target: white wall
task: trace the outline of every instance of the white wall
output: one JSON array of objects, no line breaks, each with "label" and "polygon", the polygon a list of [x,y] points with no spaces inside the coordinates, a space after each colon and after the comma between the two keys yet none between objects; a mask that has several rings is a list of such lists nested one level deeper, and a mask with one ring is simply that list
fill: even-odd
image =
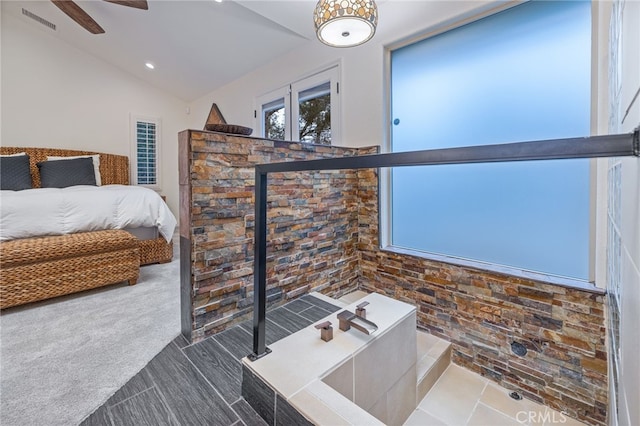
[{"label": "white wall", "polygon": [[[609,185],[610,190],[615,189],[616,185],[620,186],[619,196],[614,190],[613,197],[620,199],[619,219],[610,211],[610,220],[615,226],[614,233],[620,237],[620,255],[618,259],[619,265],[612,256],[613,271],[619,270],[620,318],[620,332],[618,418],[611,418],[610,424],[615,424],[634,426],[640,424],[640,364],[637,357],[640,349],[640,159],[631,157],[612,160],[609,165],[612,169],[618,165],[621,169],[621,176]],[[615,133],[624,133],[632,131],[640,125],[640,2],[629,0],[614,3],[612,22],[620,40],[611,40],[610,48],[617,60],[613,61],[612,72],[609,77],[610,93],[610,132]],[[614,250],[610,244],[609,251]]]},{"label": "white wall", "polygon": [[258,134],[253,113],[255,97],[283,86],[311,72],[318,71],[337,61],[341,62],[342,72],[342,140],[333,143],[342,146],[366,146],[383,144],[387,120],[385,112],[384,87],[384,46],[449,21],[456,17],[465,16],[497,4],[496,2],[478,1],[404,1],[390,0],[379,5],[379,24],[377,32],[372,40],[358,47],[342,49],[327,47],[315,39],[249,74],[192,102],[190,128],[202,129],[212,103],[217,104],[228,123],[242,125],[254,128],[254,134]]},{"label": "white wall", "polygon": [[186,103],[163,92],[99,59],[55,38],[44,29],[37,28],[38,24],[4,13],[1,20],[2,78],[1,106],[2,116],[1,143],[5,146],[51,147],[97,151],[130,156],[130,113],[162,119],[161,148],[162,152],[161,177],[162,190],[172,211],[178,216],[177,133],[187,127]]}]

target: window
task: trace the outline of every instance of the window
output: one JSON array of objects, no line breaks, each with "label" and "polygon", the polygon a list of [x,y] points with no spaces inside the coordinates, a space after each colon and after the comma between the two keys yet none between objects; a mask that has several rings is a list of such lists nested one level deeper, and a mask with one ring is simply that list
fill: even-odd
[{"label": "window", "polygon": [[285,130],[285,98],[279,98],[262,106],[264,122],[263,136],[269,139],[284,140],[286,139]]},{"label": "window", "polygon": [[[581,136],[590,135],[591,2],[538,2],[532,1],[391,52],[391,139],[393,152]],[[390,171],[390,236],[386,240],[392,246],[474,261],[584,280],[590,279],[590,160],[564,160],[560,161],[528,162],[400,168]]]},{"label": "window", "polygon": [[132,130],[132,183],[134,184],[148,186],[156,189],[160,189],[159,168],[159,148],[160,120],[156,118],[149,118],[132,116],[131,124]]},{"label": "window", "polygon": [[292,83],[257,98],[256,103],[259,107],[260,115],[256,109],[256,118],[263,137],[270,139],[299,141],[309,143],[330,145],[339,141],[339,120],[340,116],[339,87],[339,67],[335,66],[327,70]]},{"label": "window", "polygon": [[290,118],[288,116],[290,113],[290,85],[288,85],[266,94],[259,98],[257,102],[260,106],[261,114],[258,118],[260,123],[259,127],[261,130],[261,136],[269,139],[284,140],[291,140]]}]

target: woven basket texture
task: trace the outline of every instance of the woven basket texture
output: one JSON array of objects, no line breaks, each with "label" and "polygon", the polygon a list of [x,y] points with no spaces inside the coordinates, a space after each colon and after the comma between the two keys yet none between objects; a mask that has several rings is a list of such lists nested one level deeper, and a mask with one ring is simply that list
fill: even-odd
[{"label": "woven basket texture", "polygon": [[124,281],[135,284],[139,276],[140,256],[137,239],[127,232],[118,230],[108,230],[57,236],[7,241],[0,243],[0,309],[6,308]]},{"label": "woven basket texture", "polygon": [[167,243],[164,238],[156,238],[158,239],[146,240],[139,240],[140,258],[140,265],[146,265],[156,263],[167,263],[171,261],[173,257],[173,242]]}]

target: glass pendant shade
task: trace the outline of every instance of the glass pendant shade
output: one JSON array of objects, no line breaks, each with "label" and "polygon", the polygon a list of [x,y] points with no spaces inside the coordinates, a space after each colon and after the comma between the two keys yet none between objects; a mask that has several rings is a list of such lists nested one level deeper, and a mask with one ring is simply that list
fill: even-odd
[{"label": "glass pendant shade", "polygon": [[373,0],[319,0],[314,11],[314,21],[317,35],[320,41],[332,47],[350,47],[364,43],[373,37],[375,32],[378,18],[377,6]]}]

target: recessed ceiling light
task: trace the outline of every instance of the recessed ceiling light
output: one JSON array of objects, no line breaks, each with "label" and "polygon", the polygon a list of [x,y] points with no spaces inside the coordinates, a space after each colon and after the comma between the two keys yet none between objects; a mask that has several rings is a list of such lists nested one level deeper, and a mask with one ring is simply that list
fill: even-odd
[{"label": "recessed ceiling light", "polygon": [[216,2],[220,3],[223,1],[221,0],[213,0]]},{"label": "recessed ceiling light", "polygon": [[154,64],[150,62],[146,62],[145,65],[148,69],[154,69],[155,67],[155,65]]}]

